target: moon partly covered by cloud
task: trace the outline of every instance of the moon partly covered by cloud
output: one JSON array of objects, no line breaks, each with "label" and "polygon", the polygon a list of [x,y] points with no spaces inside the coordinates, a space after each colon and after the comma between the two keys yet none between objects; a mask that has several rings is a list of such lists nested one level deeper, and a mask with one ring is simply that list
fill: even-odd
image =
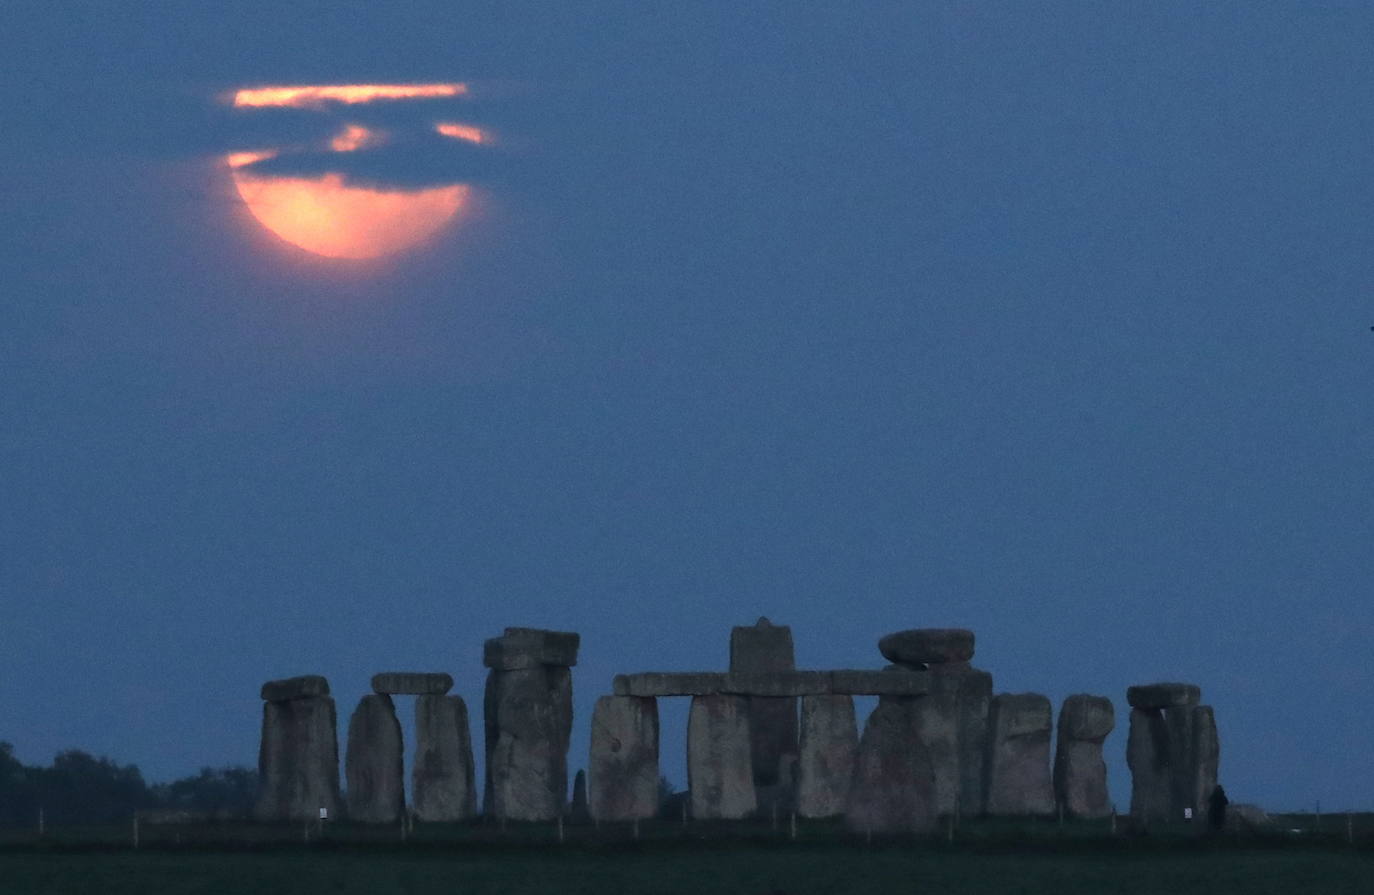
[{"label": "moon partly covered by cloud", "polygon": [[397,125],[354,120],[355,107],[463,97],[469,93],[465,83],[293,85],[246,87],[234,92],[230,105],[248,115],[257,110],[301,109],[339,119],[338,129],[328,139],[232,150],[222,156],[239,196],[258,223],[284,241],[313,254],[340,259],[371,259],[419,248],[449,227],[468,205],[472,185],[459,179],[414,187],[380,184],[371,179],[353,177],[344,161],[371,154],[393,163],[410,155],[421,161],[451,154],[450,145],[488,148],[493,141],[490,132],[472,123],[421,113]]}]

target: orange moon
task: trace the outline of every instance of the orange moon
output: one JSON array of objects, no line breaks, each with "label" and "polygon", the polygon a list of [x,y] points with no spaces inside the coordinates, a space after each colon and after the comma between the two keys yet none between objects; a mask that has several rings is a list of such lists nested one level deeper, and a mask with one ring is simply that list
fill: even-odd
[{"label": "orange moon", "polygon": [[[415,190],[381,189],[350,184],[340,173],[326,173],[317,177],[284,176],[253,171],[253,163],[278,155],[276,149],[254,152],[234,152],[225,157],[238,194],[255,219],[277,237],[305,251],[328,258],[349,259],[373,259],[416,248],[447,226],[468,202],[470,189],[462,183]],[[465,88],[458,84],[431,85],[342,85],[318,87],[274,87],[240,90],[233,104],[248,107],[277,106],[309,107],[331,102],[345,104],[383,100],[462,95]],[[385,137],[358,125],[349,125],[327,145],[334,152],[351,152],[383,141]],[[439,124],[434,130],[443,136],[475,143],[485,142],[483,131],[467,125]]]}]

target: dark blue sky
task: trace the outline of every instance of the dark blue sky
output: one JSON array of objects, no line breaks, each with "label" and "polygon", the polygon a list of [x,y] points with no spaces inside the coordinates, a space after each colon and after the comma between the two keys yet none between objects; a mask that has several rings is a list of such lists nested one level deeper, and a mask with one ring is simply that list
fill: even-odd
[{"label": "dark blue sky", "polygon": [[[730,627],[765,615],[792,626],[803,667],[879,667],[878,636],[909,626],[970,626],[998,690],[1109,694],[1120,724],[1108,743],[1114,799],[1125,809],[1125,686],[1164,678],[1198,682],[1217,712],[1228,792],[1273,807],[1369,808],[1374,555],[1371,547],[1374,181],[1374,12],[1364,3],[1179,2],[794,4],[25,3],[0,7],[0,180],[5,206],[0,254],[0,734],[30,763],[77,746],[139,764],[153,780],[256,757],[262,680],[306,672],[328,674],[345,718],[379,669],[447,670],[480,715],[482,640],[513,624],[582,632],[572,766],[584,764],[589,707],[618,671],[725,667]],[[248,127],[214,98],[246,83],[470,80],[470,115],[503,138],[478,171],[482,210],[429,250],[382,269],[296,257],[254,231],[216,160]],[[665,712],[664,770],[681,785],[684,706]]]}]

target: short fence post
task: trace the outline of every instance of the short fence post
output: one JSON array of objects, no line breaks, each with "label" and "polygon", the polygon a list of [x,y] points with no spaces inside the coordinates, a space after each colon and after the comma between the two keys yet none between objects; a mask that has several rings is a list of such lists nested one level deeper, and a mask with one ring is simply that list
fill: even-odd
[{"label": "short fence post", "polygon": [[132,842],[134,850],[140,848],[140,836],[139,817],[136,811],[133,816],[132,825]]},{"label": "short fence post", "polygon": [[558,840],[560,844],[565,841],[564,824],[562,815],[560,814],[557,819],[557,832]]},{"label": "short fence post", "polygon": [[38,835],[42,838],[45,834],[45,813],[44,808],[40,806],[38,813]]},{"label": "short fence post", "polygon": [[795,811],[793,811],[790,816],[790,838],[794,841],[797,837],[797,816]]}]

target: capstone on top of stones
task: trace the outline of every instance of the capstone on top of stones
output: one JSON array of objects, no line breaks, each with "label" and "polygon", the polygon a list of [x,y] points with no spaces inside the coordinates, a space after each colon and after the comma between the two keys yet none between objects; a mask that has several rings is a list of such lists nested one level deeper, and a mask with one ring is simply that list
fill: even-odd
[{"label": "capstone on top of stones", "polygon": [[1170,708],[1170,707],[1196,705],[1200,702],[1200,687],[1192,684],[1172,682],[1161,682],[1152,684],[1132,686],[1127,689],[1127,702],[1134,708],[1146,710]]},{"label": "capstone on top of stones", "polygon": [[328,681],[323,675],[305,675],[284,679],[268,681],[262,685],[260,693],[262,700],[270,702],[280,702],[324,696],[328,696],[330,692]]},{"label": "capstone on top of stones", "polygon": [[385,695],[441,695],[449,692],[453,685],[452,676],[445,673],[398,672],[383,672],[374,675],[370,681],[374,693]]},{"label": "capstone on top of stones", "polygon": [[581,637],[576,633],[517,627],[507,627],[502,637],[488,639],[484,645],[484,666],[498,670],[515,670],[540,666],[570,667],[576,664]]},{"label": "capstone on top of stones", "polygon": [[904,665],[917,665],[938,664],[969,661],[974,653],[974,634],[971,630],[961,629],[922,628],[905,630],[886,635],[879,642],[879,649],[883,656],[892,662]]}]

